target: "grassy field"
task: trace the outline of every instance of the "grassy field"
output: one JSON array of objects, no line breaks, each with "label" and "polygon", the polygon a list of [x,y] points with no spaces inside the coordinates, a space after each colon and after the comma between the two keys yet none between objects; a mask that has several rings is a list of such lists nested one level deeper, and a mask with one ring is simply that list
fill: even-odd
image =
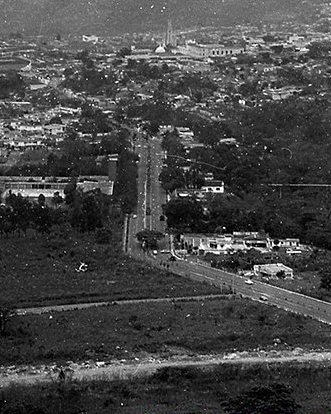
[{"label": "grassy field", "polygon": [[214,299],[200,302],[162,303],[147,303],[123,305],[111,305],[106,307],[33,316],[15,317],[10,321],[8,335],[2,338],[0,345],[0,364],[45,362],[75,360],[107,360],[115,358],[125,358],[142,357],[147,354],[164,357],[171,355],[197,353],[205,354],[254,349],[258,347],[265,349],[273,348],[276,337],[281,341],[276,349],[286,349],[299,346],[305,348],[329,347],[331,342],[331,328],[327,325],[262,304],[243,299]]},{"label": "grassy field", "polygon": [[[26,237],[9,237],[0,239],[0,279],[1,295],[18,307],[45,304],[85,302],[103,300],[124,299],[207,294],[212,293],[219,293],[219,289],[208,285],[190,281],[154,268],[147,264],[133,260],[122,253],[121,238],[115,231],[111,245],[102,245],[95,243],[95,234],[76,235],[70,231],[66,234],[54,235],[50,237],[30,234]],[[88,270],[84,272],[76,272],[82,262],[88,263]]]},{"label": "grassy field", "polygon": [[330,412],[331,400],[331,389],[330,367],[313,367],[294,364],[284,365],[275,364],[271,365],[248,367],[217,367],[211,370],[203,370],[195,368],[179,368],[162,369],[151,378],[131,381],[120,381],[110,382],[103,380],[75,382],[62,385],[57,384],[43,385],[31,387],[14,386],[3,390],[0,399],[1,410],[1,398],[7,402],[3,404],[3,414],[15,413],[62,414],[84,413],[97,414],[121,413],[126,414],[186,414],[191,413],[224,414],[223,403],[234,396],[241,395],[246,390],[256,386],[265,387],[275,383],[282,383],[289,389],[291,398],[300,406],[296,414],[326,414]]}]

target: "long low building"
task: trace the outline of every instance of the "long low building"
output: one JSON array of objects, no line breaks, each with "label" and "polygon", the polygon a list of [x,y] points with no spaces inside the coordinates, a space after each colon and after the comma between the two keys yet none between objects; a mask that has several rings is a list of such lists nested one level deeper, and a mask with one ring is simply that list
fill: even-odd
[{"label": "long low building", "polygon": [[[4,201],[9,194],[21,195],[32,200],[37,200],[41,193],[47,199],[53,198],[56,193],[63,198],[65,196],[64,191],[71,179],[70,177],[28,177],[0,176],[0,186],[1,200]],[[112,195],[113,191],[114,181],[110,180],[108,176],[79,176],[77,179],[77,187],[81,189],[85,192],[100,189],[101,192],[108,195]]]},{"label": "long low building", "polygon": [[233,56],[245,53],[245,47],[233,46],[226,46],[219,44],[206,44],[206,45],[195,43],[188,43],[184,46],[177,46],[177,52],[187,55],[198,58],[215,58],[220,57]]}]

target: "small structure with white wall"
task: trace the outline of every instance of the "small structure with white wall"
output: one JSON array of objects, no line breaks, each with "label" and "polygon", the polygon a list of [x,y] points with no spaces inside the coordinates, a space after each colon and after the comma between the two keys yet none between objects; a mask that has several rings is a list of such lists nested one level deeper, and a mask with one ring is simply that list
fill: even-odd
[{"label": "small structure with white wall", "polygon": [[293,279],[294,275],[293,273],[293,269],[281,263],[276,263],[272,264],[253,265],[254,274],[257,276],[261,276],[266,278],[275,279],[281,278],[283,277],[289,279],[287,278]]}]

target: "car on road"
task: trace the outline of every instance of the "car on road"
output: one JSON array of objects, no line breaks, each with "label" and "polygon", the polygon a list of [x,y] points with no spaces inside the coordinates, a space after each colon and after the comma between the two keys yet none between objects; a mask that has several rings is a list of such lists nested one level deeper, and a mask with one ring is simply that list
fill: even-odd
[{"label": "car on road", "polygon": [[258,298],[262,301],[268,301],[269,297],[266,295],[262,295]]},{"label": "car on road", "polygon": [[158,253],[158,251],[157,250],[153,250],[152,253],[153,255],[157,255]]},{"label": "car on road", "polygon": [[245,283],[249,285],[255,284],[254,283],[251,279],[247,279],[246,281],[245,279]]},{"label": "car on road", "polygon": [[146,215],[151,215],[151,209],[152,208],[148,207],[146,209]]},{"label": "car on road", "polygon": [[137,218],[137,214],[133,214],[132,217],[133,218]]}]

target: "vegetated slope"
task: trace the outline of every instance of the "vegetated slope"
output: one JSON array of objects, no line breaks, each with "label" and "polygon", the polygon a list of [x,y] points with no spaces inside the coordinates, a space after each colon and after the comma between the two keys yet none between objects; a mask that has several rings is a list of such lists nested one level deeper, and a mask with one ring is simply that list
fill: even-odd
[{"label": "vegetated slope", "polygon": [[298,20],[308,22],[313,20],[318,5],[326,0],[183,0],[142,0],[138,2],[134,0],[10,0],[0,0],[2,12],[0,17],[1,33],[18,31],[36,35],[40,34],[67,33],[94,33],[106,35],[124,32],[148,30],[164,26],[169,17],[173,19],[176,26],[181,28],[198,25],[226,25],[238,23],[269,21]]}]

